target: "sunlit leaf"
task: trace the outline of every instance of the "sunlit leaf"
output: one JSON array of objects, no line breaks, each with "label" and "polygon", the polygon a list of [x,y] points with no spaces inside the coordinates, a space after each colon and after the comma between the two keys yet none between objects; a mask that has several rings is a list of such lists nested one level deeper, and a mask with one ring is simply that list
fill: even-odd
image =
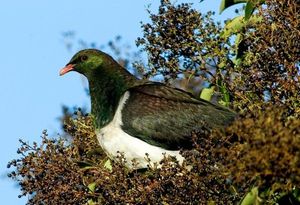
[{"label": "sunlit leaf", "polygon": [[245,25],[244,18],[242,15],[240,16],[238,16],[227,22],[225,26],[224,30],[221,35],[221,37],[225,38],[226,39],[228,38],[233,34],[240,32]]},{"label": "sunlit leaf", "polygon": [[106,168],[111,171],[112,171],[112,167],[111,162],[109,159],[105,162],[104,167]]},{"label": "sunlit leaf", "polygon": [[94,181],[92,184],[91,182],[88,186],[89,190],[92,192],[94,192],[96,187],[96,183]]},{"label": "sunlit leaf", "polygon": [[200,98],[206,100],[206,101],[210,101],[214,92],[215,87],[213,86],[209,88],[203,88],[200,95]]},{"label": "sunlit leaf", "polygon": [[241,202],[240,205],[257,205],[261,204],[260,201],[259,196],[258,187],[254,187],[250,192],[246,194],[246,195]]}]

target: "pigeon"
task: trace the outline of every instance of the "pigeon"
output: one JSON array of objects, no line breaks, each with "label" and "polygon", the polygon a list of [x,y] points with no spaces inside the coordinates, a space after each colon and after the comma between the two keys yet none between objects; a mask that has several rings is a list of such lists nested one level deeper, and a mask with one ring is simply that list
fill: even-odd
[{"label": "pigeon", "polygon": [[[151,163],[159,163],[166,155],[174,157],[181,163],[185,160],[180,151],[193,148],[192,132],[198,132],[215,129],[221,129],[231,124],[236,119],[236,113],[226,107],[214,104],[205,100],[196,98],[191,94],[178,88],[174,88],[162,83],[142,80],[137,78],[119,64],[109,55],[99,50],[93,49],[86,49],[80,51],[73,56],[68,64],[59,71],[61,76],[71,71],[75,71],[85,76],[89,83],[89,89],[91,101],[91,114],[93,115],[96,134],[100,145],[109,158],[113,160],[122,152],[126,160],[126,167],[138,169],[146,168]],[[135,162],[134,168],[132,163],[133,159]]]}]

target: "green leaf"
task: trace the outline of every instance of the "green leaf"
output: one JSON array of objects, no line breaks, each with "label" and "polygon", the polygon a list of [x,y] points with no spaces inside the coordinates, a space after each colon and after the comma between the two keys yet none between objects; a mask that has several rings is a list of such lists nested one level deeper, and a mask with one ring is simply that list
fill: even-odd
[{"label": "green leaf", "polygon": [[222,94],[222,98],[219,102],[219,104],[223,105],[224,106],[228,106],[230,102],[230,96],[228,91],[222,80],[223,79],[218,79],[217,82],[217,84],[219,88],[219,90]]},{"label": "green leaf", "polygon": [[216,202],[214,201],[209,201],[208,200],[207,205],[216,205]]},{"label": "green leaf", "polygon": [[241,32],[242,29],[245,25],[244,18],[241,14],[241,16],[238,16],[227,22],[222,33],[221,32],[221,37],[225,39],[229,38],[232,35],[236,33]]},{"label": "green leaf", "polygon": [[245,27],[249,25],[254,25],[254,26],[258,23],[262,21],[262,17],[261,16],[253,15],[250,17],[248,21],[245,21],[243,15],[239,16],[238,16],[227,22],[221,34],[221,37],[225,39],[226,39],[233,35],[234,34],[243,33]]},{"label": "green leaf", "polygon": [[219,68],[224,69],[225,68],[227,64],[225,60],[221,61],[218,65]]},{"label": "green leaf", "polygon": [[261,204],[261,199],[259,197],[258,187],[253,187],[255,188],[252,188],[250,192],[246,194],[246,195],[242,200],[240,204],[241,205],[257,205]]},{"label": "green leaf", "polygon": [[200,98],[206,100],[206,101],[210,101],[212,97],[215,87],[213,86],[209,87],[211,88],[203,88],[200,95]]},{"label": "green leaf", "polygon": [[300,202],[300,189],[299,188],[295,188],[292,192],[293,196]]},{"label": "green leaf", "polygon": [[235,64],[233,65],[240,65],[242,63],[242,59],[240,58],[236,58],[236,57],[231,61]]},{"label": "green leaf", "polygon": [[91,182],[88,186],[89,190],[92,192],[94,192],[96,187],[96,183],[94,181],[92,184]]},{"label": "green leaf", "polygon": [[88,200],[87,204],[90,205],[96,205],[98,203],[96,203],[91,199],[89,200]]},{"label": "green leaf", "polygon": [[222,0],[220,6],[219,13],[221,14],[224,10],[233,5],[241,3],[247,3],[248,0]]},{"label": "green leaf", "polygon": [[245,20],[249,20],[252,14],[255,9],[255,5],[252,1],[248,1],[245,8]]},{"label": "green leaf", "polygon": [[112,171],[112,167],[111,162],[109,159],[105,162],[104,167],[110,171]]},{"label": "green leaf", "polygon": [[249,20],[255,9],[260,5],[266,2],[264,1],[266,0],[249,0],[246,5],[245,10],[245,19],[246,21]]}]

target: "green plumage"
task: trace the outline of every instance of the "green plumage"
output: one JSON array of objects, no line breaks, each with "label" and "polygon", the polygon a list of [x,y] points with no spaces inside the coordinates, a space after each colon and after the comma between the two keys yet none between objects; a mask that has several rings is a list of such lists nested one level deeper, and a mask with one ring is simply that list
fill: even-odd
[{"label": "green plumage", "polygon": [[159,83],[154,83],[150,84],[146,84],[134,87],[129,89],[131,95],[122,112],[123,119],[123,130],[129,134],[145,141],[150,144],[162,147],[168,150],[177,150],[181,148],[191,148],[192,145],[191,136],[192,131],[200,132],[205,130],[209,130],[213,128],[221,128],[229,124],[234,119],[235,115],[233,112],[223,107],[214,105],[209,102],[202,100],[198,100],[194,98],[188,93],[181,90],[172,88]]},{"label": "green plumage", "polygon": [[88,80],[89,84],[89,89],[91,97],[91,103],[92,113],[95,118],[95,122],[96,128],[100,128],[104,126],[111,121],[113,117],[117,107],[119,101],[121,97],[127,89],[137,84],[138,84],[138,80],[133,76],[125,69],[120,66],[115,60],[108,55],[100,51],[93,49],[87,49],[75,54],[68,64],[74,64],[74,70],[86,76]]}]

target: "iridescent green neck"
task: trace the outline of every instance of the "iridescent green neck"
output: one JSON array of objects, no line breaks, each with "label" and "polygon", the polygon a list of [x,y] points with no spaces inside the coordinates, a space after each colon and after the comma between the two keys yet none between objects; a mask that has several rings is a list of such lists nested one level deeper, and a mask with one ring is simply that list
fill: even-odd
[{"label": "iridescent green neck", "polygon": [[89,78],[89,84],[91,100],[91,112],[95,119],[95,125],[96,129],[104,127],[107,124],[113,119],[116,110],[121,96],[125,93],[127,89],[133,86],[138,80],[122,67],[114,68],[110,67],[109,69],[97,69],[92,78]]}]

